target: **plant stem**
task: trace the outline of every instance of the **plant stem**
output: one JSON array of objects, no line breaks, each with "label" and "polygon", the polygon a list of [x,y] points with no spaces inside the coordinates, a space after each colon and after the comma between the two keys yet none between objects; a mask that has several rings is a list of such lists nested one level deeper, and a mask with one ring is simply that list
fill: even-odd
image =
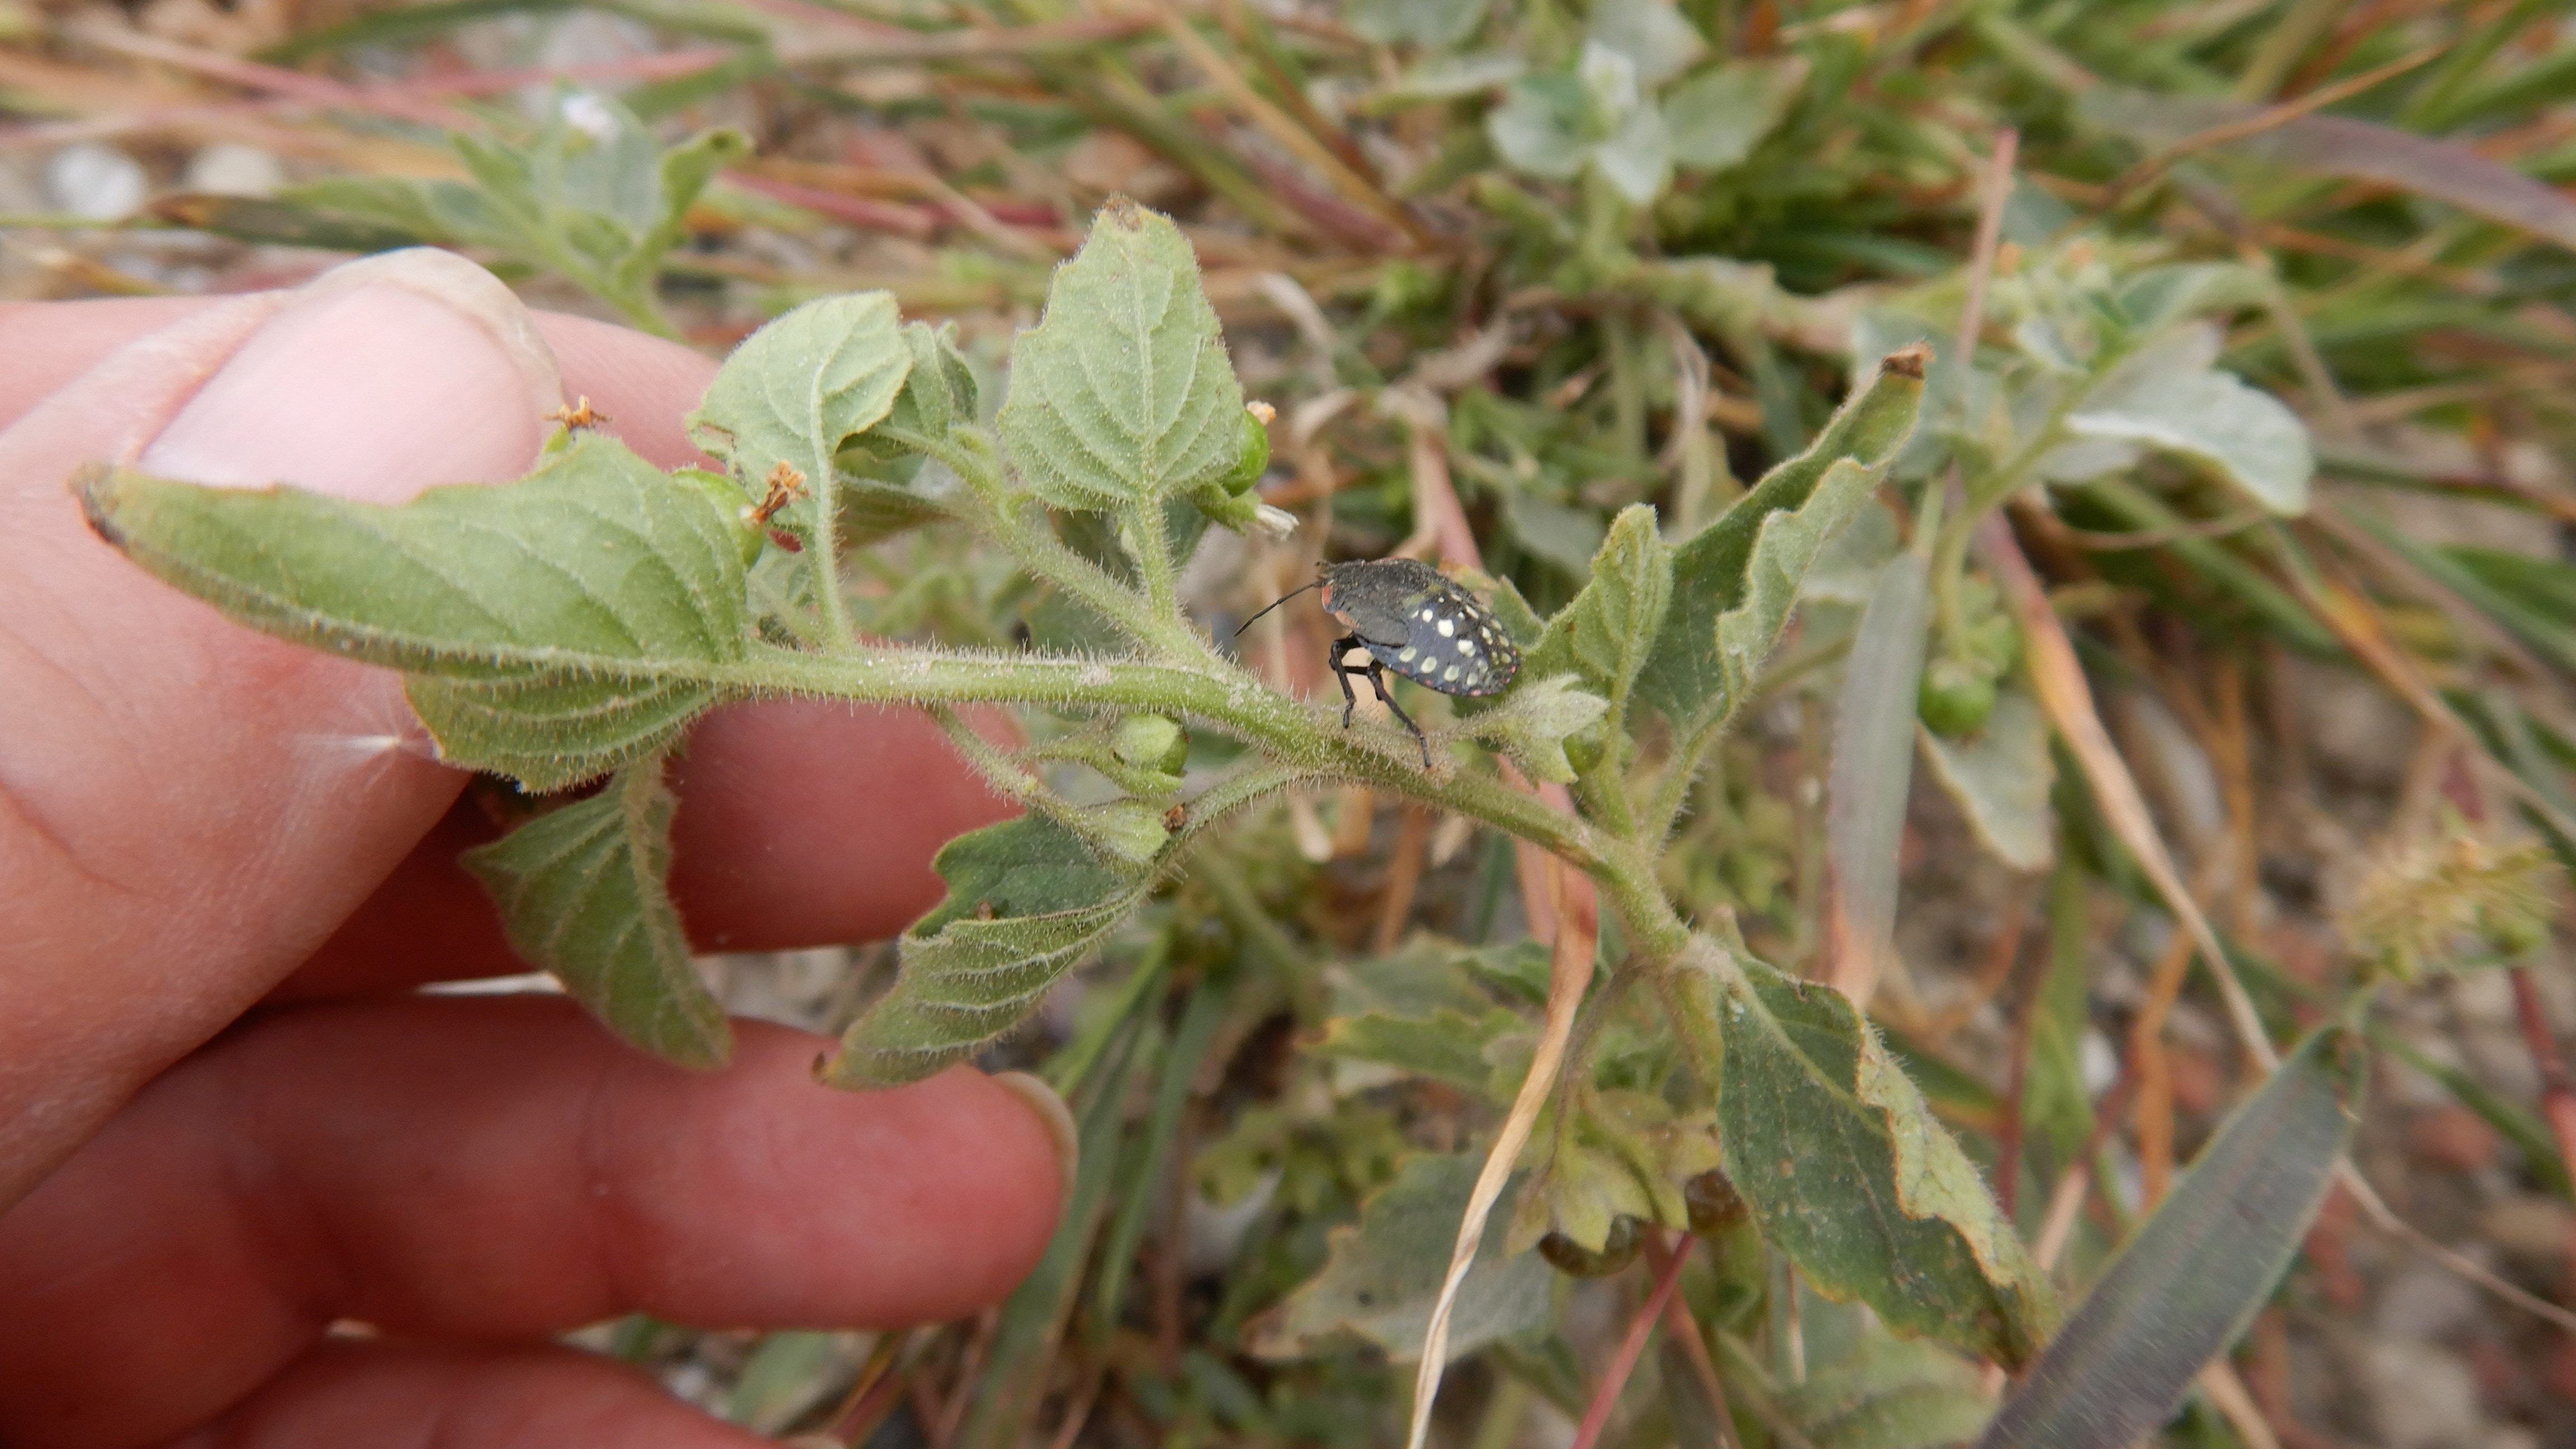
[{"label": "plant stem", "polygon": [[[917,446],[959,475],[976,501],[974,525],[1009,552],[1032,575],[1061,586],[1137,641],[1173,659],[1214,657],[1201,639],[1182,622],[1176,606],[1164,601],[1152,604],[1035,521],[1007,487],[993,455],[991,443],[979,433],[958,427],[946,438],[904,436],[901,440]],[[1169,586],[1168,542],[1162,541],[1164,583]],[[1139,561],[1151,588],[1153,572]]]}]

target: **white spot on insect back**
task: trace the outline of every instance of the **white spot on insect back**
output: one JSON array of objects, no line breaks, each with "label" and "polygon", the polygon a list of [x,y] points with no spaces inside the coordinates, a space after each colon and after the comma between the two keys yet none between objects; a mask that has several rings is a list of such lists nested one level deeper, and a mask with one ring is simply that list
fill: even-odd
[{"label": "white spot on insect back", "polygon": [[1399,662],[1410,662],[1414,660],[1418,651],[1413,645],[1407,645],[1400,652],[1398,656]]},{"label": "white spot on insect back", "polygon": [[1432,621],[1435,617],[1435,611],[1430,608],[1425,608],[1420,613],[1418,617],[1425,622]]},{"label": "white spot on insect back", "polygon": [[1459,666],[1451,665],[1444,671],[1442,677],[1445,682],[1454,682],[1459,679],[1461,672]]},{"label": "white spot on insect back", "polygon": [[1456,641],[1458,652],[1465,656],[1472,656],[1476,651],[1476,643],[1472,639],[1461,637]]},{"label": "white spot on insect back", "polygon": [[1445,638],[1454,636],[1456,632],[1456,624],[1454,620],[1446,618],[1438,620],[1437,627],[1440,634]]}]

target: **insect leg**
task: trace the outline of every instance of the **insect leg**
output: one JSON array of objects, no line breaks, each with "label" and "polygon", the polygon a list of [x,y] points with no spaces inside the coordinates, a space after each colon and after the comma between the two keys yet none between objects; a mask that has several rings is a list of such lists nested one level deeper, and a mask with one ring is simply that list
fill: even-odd
[{"label": "insect leg", "polygon": [[1363,647],[1356,633],[1334,641],[1328,661],[1346,701],[1343,728],[1350,729],[1357,698],[1350,682],[1351,676],[1367,672],[1347,665],[1346,660],[1350,650]]},{"label": "insect leg", "polygon": [[1415,735],[1421,748],[1426,772],[1432,768],[1426,736],[1419,726],[1395,701],[1385,682],[1383,664],[1372,655],[1366,673],[1378,697],[1407,729]]}]

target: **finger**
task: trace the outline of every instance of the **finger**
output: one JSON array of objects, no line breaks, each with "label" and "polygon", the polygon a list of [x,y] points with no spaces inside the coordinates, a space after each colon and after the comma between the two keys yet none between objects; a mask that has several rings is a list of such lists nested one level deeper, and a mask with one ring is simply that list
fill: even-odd
[{"label": "finger", "polygon": [[101,299],[75,302],[0,302],[0,429],[5,429],[71,379],[80,376],[135,339],[188,319],[217,304],[217,299],[187,297]]},{"label": "finger", "polygon": [[395,676],[247,632],[139,571],[89,533],[63,482],[78,464],[103,457],[216,484],[259,485],[281,479],[352,497],[398,500],[433,482],[516,477],[533,461],[556,385],[552,359],[508,290],[462,259],[421,251],[341,267],[300,292],[228,299],[131,344],[0,433],[0,880],[0,938],[11,942],[10,970],[0,974],[0,1205],[9,1202],[141,1082],[215,1031],[276,982],[366,896],[447,806],[464,777],[409,754],[358,743],[402,733],[409,717]]},{"label": "finger", "polygon": [[[717,710],[695,726],[671,776],[680,804],[674,820],[673,891],[693,945],[708,952],[781,950],[890,937],[937,902],[944,889],[930,862],[945,840],[1005,817],[1011,808],[958,760],[939,729],[916,711],[816,701],[776,701]],[[471,796],[456,806],[273,999],[305,1000],[526,971],[506,941],[488,896],[457,860],[458,853],[498,837],[491,816]]]},{"label": "finger", "polygon": [[677,1322],[757,1326],[876,1326],[953,1317],[1000,1298],[1037,1258],[1055,1221],[1072,1124],[1056,1104],[1045,1119],[1008,1085],[960,1069],[887,1093],[841,1094],[814,1085],[808,1072],[824,1040],[760,1023],[741,1023],[736,1063],[717,1075],[686,1074],[613,1043],[560,998],[412,998],[295,1009],[258,1019],[157,1080],[100,1136],[0,1222],[0,1442],[43,1441],[76,1413],[138,1441],[198,1420],[295,1359],[331,1320],[353,1317],[399,1333],[481,1338],[535,1337],[638,1309]]},{"label": "finger", "polygon": [[170,1449],[548,1449],[591,1449],[774,1449],[771,1442],[675,1400],[641,1373],[598,1356],[557,1347],[477,1347],[334,1340],[317,1345],[277,1377],[207,1426],[178,1440]]}]

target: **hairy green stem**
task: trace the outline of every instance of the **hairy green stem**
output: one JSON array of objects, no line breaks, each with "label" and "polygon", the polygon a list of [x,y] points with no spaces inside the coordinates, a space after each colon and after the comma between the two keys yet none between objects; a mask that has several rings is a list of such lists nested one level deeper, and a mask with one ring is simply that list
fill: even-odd
[{"label": "hairy green stem", "polygon": [[[1162,541],[1165,598],[1152,600],[1121,583],[1096,563],[1073,550],[1028,511],[1024,500],[1009,490],[990,442],[980,432],[960,427],[943,439],[904,434],[902,439],[949,467],[965,482],[977,505],[972,522],[985,536],[1002,546],[1032,575],[1062,587],[1138,642],[1174,660],[1215,657],[1204,641],[1186,623],[1169,594],[1171,577],[1167,539]],[[1140,561],[1150,589],[1154,586],[1151,568]]]},{"label": "hairy green stem", "polygon": [[[1464,814],[1545,848],[1595,879],[1627,926],[1636,955],[1649,964],[1671,960],[1689,943],[1690,932],[1663,897],[1655,876],[1655,850],[1644,842],[1619,838],[1477,772],[1425,773],[1401,736],[1344,732],[1330,712],[1280,695],[1238,669],[1193,669],[1160,663],[982,655],[905,648],[863,649],[840,656],[761,647],[740,663],[709,667],[699,677],[735,696],[798,695],[920,705],[1013,701],[1060,707],[1171,710],[1191,714],[1278,757],[1266,792],[1295,777],[1318,776],[1358,781]],[[1241,802],[1229,797],[1202,796],[1192,810],[1225,809]]]}]

